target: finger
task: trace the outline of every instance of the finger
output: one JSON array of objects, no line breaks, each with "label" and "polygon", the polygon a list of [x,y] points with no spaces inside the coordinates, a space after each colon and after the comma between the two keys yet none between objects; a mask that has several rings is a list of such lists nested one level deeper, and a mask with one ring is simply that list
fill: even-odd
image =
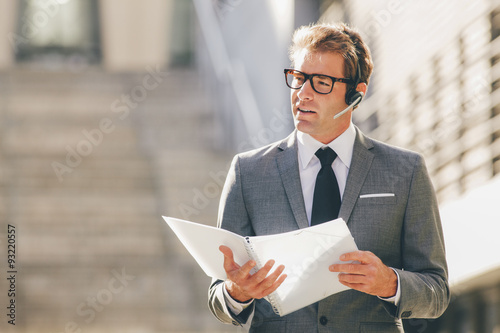
[{"label": "finger", "polygon": [[261,283],[265,289],[269,288],[280,276],[283,272],[285,268],[285,266],[283,265],[281,265],[277,268],[262,281]]},{"label": "finger", "polygon": [[367,251],[353,251],[355,252],[346,253],[340,256],[340,260],[343,261],[358,261],[363,264],[367,264],[373,262],[374,257],[376,258],[371,252]]},{"label": "finger", "polygon": [[273,292],[284,282],[287,277],[287,275],[282,273],[284,269],[283,265],[280,266],[262,282],[259,286],[260,291],[259,294],[259,298],[261,298],[266,296]]},{"label": "finger", "polygon": [[239,269],[238,274],[240,278],[247,278],[250,274],[251,270],[256,266],[256,262],[254,260],[250,260],[247,262]]},{"label": "finger", "polygon": [[366,286],[363,284],[351,283],[339,280],[340,283],[352,289],[364,292],[366,292]]},{"label": "finger", "polygon": [[224,255],[224,263],[223,265],[225,270],[228,277],[230,276],[237,279],[245,279],[256,264],[255,261],[251,260],[246,263],[242,266],[238,265],[234,260],[233,252],[229,247],[222,245],[218,248]]},{"label": "finger", "polygon": [[285,267],[284,265],[279,265],[274,272],[267,277],[271,279],[273,280],[276,280],[282,273],[284,271]]},{"label": "finger", "polygon": [[233,253],[231,249],[228,246],[222,245],[220,246],[219,247],[219,251],[223,253],[223,255],[227,257],[232,259],[233,257]]},{"label": "finger", "polygon": [[229,247],[222,245],[218,249],[223,253],[224,257],[224,261],[223,265],[226,272],[228,272],[240,268],[238,267],[240,266],[235,263],[233,254],[232,250]]},{"label": "finger", "polygon": [[329,270],[333,272],[346,273],[350,273],[354,274],[365,275],[368,273],[368,269],[367,265],[352,263],[348,264],[336,264],[329,266]]},{"label": "finger", "polygon": [[350,274],[341,273],[338,277],[339,281],[342,282],[352,284],[366,284],[366,280],[365,276],[361,275],[354,274]]},{"label": "finger", "polygon": [[285,267],[284,265],[280,265],[275,271],[270,274],[261,282],[259,287],[264,290],[265,290],[272,287],[274,283],[278,280],[283,272]]},{"label": "finger", "polygon": [[257,284],[262,282],[265,279],[272,268],[274,266],[275,262],[274,260],[270,260],[266,262],[266,263],[262,268],[253,275],[253,279]]},{"label": "finger", "polygon": [[262,297],[264,297],[270,294],[276,290],[285,280],[287,278],[287,274],[283,274],[279,276],[279,278],[272,283],[269,288],[264,289],[262,292]]}]

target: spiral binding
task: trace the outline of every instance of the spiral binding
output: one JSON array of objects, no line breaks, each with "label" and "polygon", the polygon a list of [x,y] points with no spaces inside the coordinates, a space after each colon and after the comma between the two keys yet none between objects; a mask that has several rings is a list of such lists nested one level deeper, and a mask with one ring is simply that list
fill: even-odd
[{"label": "spiral binding", "polygon": [[[275,314],[276,314],[281,317],[281,304],[279,300],[279,296],[274,292],[268,295],[269,296],[264,297],[271,305]],[[247,253],[250,258],[256,261],[257,266],[253,269],[257,268],[259,269],[263,267],[261,260],[256,256],[252,245],[250,237],[246,236],[245,239],[247,244],[245,247]]]}]

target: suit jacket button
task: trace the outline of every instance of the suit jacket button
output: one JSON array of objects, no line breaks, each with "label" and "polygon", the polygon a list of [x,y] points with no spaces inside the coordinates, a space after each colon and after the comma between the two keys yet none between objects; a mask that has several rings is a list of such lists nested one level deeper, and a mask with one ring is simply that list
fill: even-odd
[{"label": "suit jacket button", "polygon": [[322,326],[323,324],[323,326],[327,324],[328,323],[328,319],[324,316],[321,316],[319,321]]},{"label": "suit jacket button", "polygon": [[413,311],[406,311],[402,313],[401,316],[403,318],[407,318],[411,316],[412,312]]}]

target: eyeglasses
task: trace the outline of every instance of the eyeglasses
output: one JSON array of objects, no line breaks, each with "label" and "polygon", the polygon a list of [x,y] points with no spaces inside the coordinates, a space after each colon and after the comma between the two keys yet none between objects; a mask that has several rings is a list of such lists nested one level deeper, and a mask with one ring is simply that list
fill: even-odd
[{"label": "eyeglasses", "polygon": [[314,91],[320,94],[329,94],[332,90],[335,82],[339,82],[351,84],[355,83],[352,79],[342,78],[337,78],[330,76],[322,74],[307,74],[297,70],[293,69],[284,69],[286,81],[287,86],[292,89],[300,89],[308,79],[309,80]]}]

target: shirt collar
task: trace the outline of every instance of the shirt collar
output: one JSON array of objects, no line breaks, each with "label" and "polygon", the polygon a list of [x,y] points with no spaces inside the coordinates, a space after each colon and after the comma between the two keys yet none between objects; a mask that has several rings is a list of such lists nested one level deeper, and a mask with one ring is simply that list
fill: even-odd
[{"label": "shirt collar", "polygon": [[298,131],[297,130],[298,148],[299,159],[301,162],[301,168],[305,170],[315,155],[315,152],[320,148],[324,146],[328,146],[336,152],[341,162],[349,169],[351,163],[356,132],[353,123],[351,122],[347,130],[334,140],[326,145],[318,141],[308,134]]}]

